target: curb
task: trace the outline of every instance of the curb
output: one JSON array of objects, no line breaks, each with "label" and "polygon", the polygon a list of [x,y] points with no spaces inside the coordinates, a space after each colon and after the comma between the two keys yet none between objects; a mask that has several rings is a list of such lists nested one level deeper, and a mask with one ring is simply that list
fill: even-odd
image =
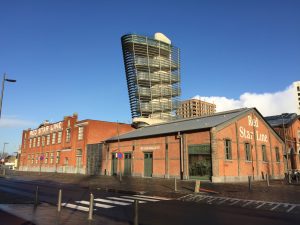
[{"label": "curb", "polygon": [[99,190],[107,192],[117,193],[128,194],[132,195],[136,194],[140,194],[139,195],[147,193],[146,191],[136,191],[124,190],[120,189],[108,188],[96,188],[96,190]]}]

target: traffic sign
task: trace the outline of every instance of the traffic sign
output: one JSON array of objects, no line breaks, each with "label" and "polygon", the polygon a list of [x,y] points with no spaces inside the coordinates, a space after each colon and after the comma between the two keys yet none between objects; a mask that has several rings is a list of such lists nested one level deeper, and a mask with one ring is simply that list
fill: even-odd
[{"label": "traffic sign", "polygon": [[123,153],[119,152],[117,158],[122,159],[123,157]]},{"label": "traffic sign", "polygon": [[42,154],[40,157],[41,162],[43,159],[44,161],[44,156]]}]

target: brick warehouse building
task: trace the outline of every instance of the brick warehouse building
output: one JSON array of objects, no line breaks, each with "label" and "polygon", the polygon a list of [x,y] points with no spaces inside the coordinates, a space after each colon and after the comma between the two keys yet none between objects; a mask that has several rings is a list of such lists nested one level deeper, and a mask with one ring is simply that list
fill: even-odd
[{"label": "brick warehouse building", "polygon": [[45,122],[37,128],[32,130],[30,129],[23,131],[19,170],[26,171],[56,172],[67,173],[97,174],[100,167],[99,165],[101,156],[101,145],[95,147],[93,144],[98,143],[110,137],[130,131],[134,129],[130,125],[120,123],[91,120],[90,119],[78,121],[78,117],[76,113],[71,116],[65,116],[63,120],[55,123]]},{"label": "brick warehouse building", "polygon": [[300,116],[295,113],[283,113],[285,114],[270,116],[265,118],[268,122],[274,129],[282,138],[286,144],[286,148],[284,152],[284,156],[288,159],[288,164],[287,166],[288,170],[295,170],[300,171]]},{"label": "brick warehouse building", "polygon": [[[265,174],[269,174],[272,178],[282,178],[284,175],[284,161],[283,154],[284,142],[268,123],[264,119],[257,109],[253,108],[248,109],[241,109],[217,113],[213,115],[181,120],[144,127],[117,137],[111,138],[105,141],[104,145],[101,170],[103,174],[108,174],[110,175],[122,173],[128,175],[146,177],[177,177],[183,179],[208,179],[214,182],[223,182],[246,181],[250,175],[256,180],[264,179]],[[120,160],[115,156],[120,155]]]}]

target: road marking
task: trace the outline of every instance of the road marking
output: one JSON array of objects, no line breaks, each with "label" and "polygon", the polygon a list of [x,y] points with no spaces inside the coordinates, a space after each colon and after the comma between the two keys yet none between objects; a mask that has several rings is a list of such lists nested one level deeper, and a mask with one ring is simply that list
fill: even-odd
[{"label": "road marking", "polygon": [[249,201],[243,205],[241,206],[244,207],[252,203],[254,201]]},{"label": "road marking", "polygon": [[62,203],[61,205],[65,207],[72,208],[74,209],[88,212],[89,210],[89,208],[87,207],[85,207],[69,203]]},{"label": "road marking", "polygon": [[217,204],[220,205],[229,199],[227,198],[224,199]]},{"label": "road marking", "polygon": [[233,205],[239,202],[241,200],[235,200],[234,202],[229,205]]},{"label": "road marking", "polygon": [[148,201],[153,202],[157,202],[160,200],[153,199],[149,199],[137,197],[131,196],[122,196],[120,197],[133,199],[140,200]]},{"label": "road marking", "polygon": [[288,213],[294,209],[297,205],[293,205],[291,208],[286,211]]},{"label": "road marking", "polygon": [[143,197],[152,199],[163,200],[172,200],[169,198],[161,197],[157,196],[153,196],[139,195],[132,195],[138,197]]},{"label": "road marking", "polygon": [[97,198],[93,200],[96,201],[108,203],[112,203],[113,204],[125,206],[125,205],[129,205],[132,203],[129,203],[117,201],[110,200],[106,199]]},{"label": "road marking", "polygon": [[[125,201],[128,202],[133,202],[135,201],[131,199],[127,199],[116,197],[106,197],[110,199]],[[139,201],[139,203],[145,203],[145,201]]]},{"label": "road marking", "polygon": [[265,202],[260,205],[255,208],[258,209],[267,203]]},{"label": "road marking", "polygon": [[277,205],[270,209],[270,211],[273,211],[274,210],[282,204],[277,204]]},{"label": "road marking", "polygon": [[[112,208],[116,206],[114,206],[104,204],[94,203],[94,206],[104,208]],[[77,203],[85,204],[86,205],[90,205],[90,202],[88,201],[74,201]]]}]

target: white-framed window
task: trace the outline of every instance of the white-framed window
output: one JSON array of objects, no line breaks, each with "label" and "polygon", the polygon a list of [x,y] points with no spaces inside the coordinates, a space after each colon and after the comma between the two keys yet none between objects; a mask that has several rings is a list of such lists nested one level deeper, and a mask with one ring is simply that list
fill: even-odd
[{"label": "white-framed window", "polygon": [[45,157],[45,162],[47,165],[48,162],[48,158],[49,154],[50,153],[46,152]]},{"label": "white-framed window", "polygon": [[60,151],[57,151],[56,154],[56,163],[59,163],[60,161]]},{"label": "white-framed window", "polygon": [[57,143],[61,143],[62,137],[62,131],[59,131],[58,134]]},{"label": "white-framed window", "polygon": [[224,143],[225,151],[225,159],[228,160],[232,160],[232,153],[231,140],[229,139],[225,139]]},{"label": "white-framed window", "polygon": [[84,127],[83,126],[79,126],[78,129],[78,140],[82,140],[83,139]]},{"label": "white-framed window", "polygon": [[261,146],[262,150],[262,159],[264,162],[268,162],[266,149],[266,145],[263,145]]},{"label": "white-framed window", "polygon": [[50,163],[53,164],[54,153],[52,151],[50,154]]},{"label": "white-framed window", "polygon": [[55,144],[56,142],[56,133],[53,133],[52,136],[52,144]]},{"label": "white-framed window", "polygon": [[36,137],[34,137],[33,140],[33,147],[36,147]]},{"label": "white-framed window", "polygon": [[251,154],[251,147],[250,143],[245,143],[245,154],[246,158],[245,156],[246,161],[251,161],[251,157],[252,159]]},{"label": "white-framed window", "polygon": [[275,147],[275,150],[276,162],[280,162],[280,157],[279,148],[277,147]]},{"label": "white-framed window", "polygon": [[45,146],[45,136],[42,136],[42,146]]},{"label": "white-framed window", "polygon": [[37,147],[41,146],[40,145],[40,137],[37,137]]},{"label": "white-framed window", "polygon": [[71,136],[71,130],[72,129],[68,128],[66,130],[66,142],[70,142]]},{"label": "white-framed window", "polygon": [[46,145],[49,145],[50,143],[50,134],[47,135]]},{"label": "white-framed window", "polygon": [[29,143],[29,148],[32,148],[32,138],[30,138]]}]

